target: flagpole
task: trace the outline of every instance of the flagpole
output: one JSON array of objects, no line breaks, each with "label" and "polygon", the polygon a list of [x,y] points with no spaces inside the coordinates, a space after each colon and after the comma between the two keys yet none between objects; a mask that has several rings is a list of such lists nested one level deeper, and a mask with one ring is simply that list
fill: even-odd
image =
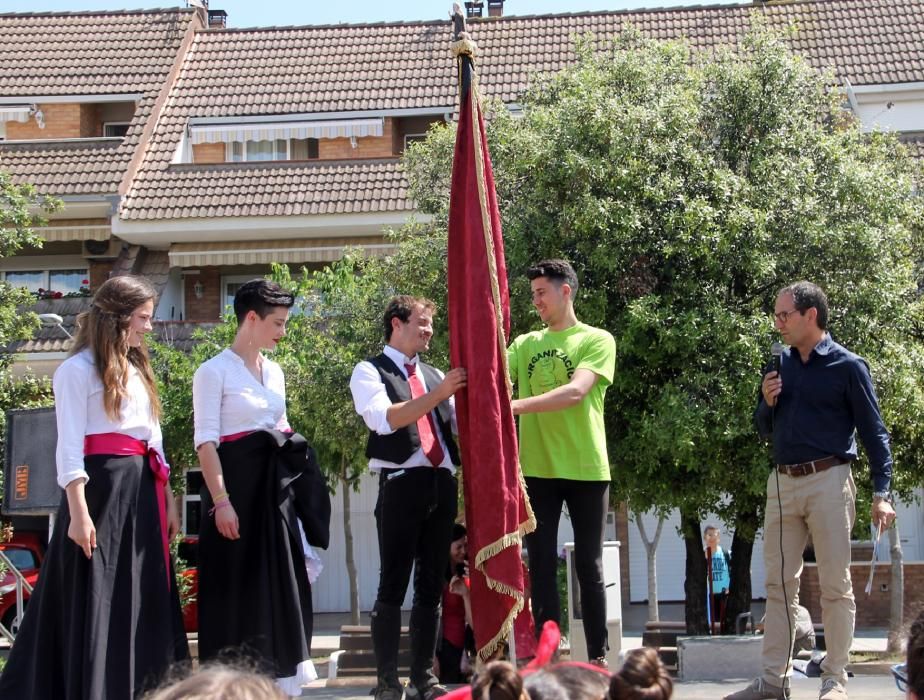
[{"label": "flagpole", "polygon": [[[535,519],[528,502],[517,456],[516,429],[510,406],[511,380],[506,354],[509,325],[509,304],[500,217],[483,119],[480,106],[474,60],[477,48],[468,31],[460,2],[453,5],[453,33],[452,52],[456,58],[459,110],[450,198],[447,279],[448,284],[451,364],[469,369],[469,386],[455,398],[466,476],[464,480],[466,525],[469,529],[472,575],[473,626],[480,660],[489,661],[506,641],[512,658],[517,658],[516,639],[519,628],[521,652],[532,656],[530,638],[533,624],[525,594],[528,577],[520,555],[523,535],[535,529]],[[497,500],[489,493],[481,493],[471,485],[484,478],[496,480],[507,497]],[[471,444],[490,445],[497,458],[488,459],[470,449]],[[479,416],[472,416],[472,405],[479,406]],[[482,420],[487,413],[495,419]]]}]

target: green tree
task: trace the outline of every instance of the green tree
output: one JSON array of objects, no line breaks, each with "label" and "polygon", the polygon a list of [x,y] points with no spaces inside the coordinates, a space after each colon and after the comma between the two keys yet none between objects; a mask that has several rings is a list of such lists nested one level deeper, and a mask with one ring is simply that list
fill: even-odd
[{"label": "green tree", "polygon": [[[446,252],[446,237],[422,237],[413,224],[400,234],[391,234],[396,250],[386,258],[366,257],[358,251],[348,252],[343,259],[318,272],[304,272],[293,281],[285,267],[276,267],[274,277],[282,283],[293,286],[299,301],[289,323],[287,340],[281,345],[276,357],[285,368],[290,421],[315,447],[331,483],[336,485],[343,502],[346,565],[350,582],[350,607],[354,624],[358,624],[359,612],[358,572],[354,558],[350,498],[369,462],[364,455],[367,429],[355,411],[349,389],[349,381],[355,364],[379,353],[385,338],[381,318],[388,299],[398,292],[444,300],[446,295],[443,263]],[[437,314],[434,340],[428,360],[444,367],[448,356],[446,314]]]},{"label": "green tree", "polygon": [[[32,229],[44,223],[44,215],[52,213],[60,208],[61,201],[41,196],[32,184],[15,184],[10,175],[0,169],[0,257],[9,257],[27,245],[41,247],[42,241]],[[38,326],[38,319],[33,313],[22,313],[22,308],[30,307],[35,298],[24,288],[15,288],[4,282],[0,287],[0,347],[4,347],[12,341],[29,338]],[[11,360],[10,356],[5,353],[0,356],[0,360],[7,368]]]},{"label": "green tree", "polygon": [[[922,259],[922,203],[914,191],[917,174],[903,147],[887,134],[864,134],[845,108],[830,76],[819,74],[787,49],[784,40],[757,25],[737,48],[699,56],[680,42],[656,43],[628,30],[606,51],[597,51],[591,39],[579,43],[577,64],[553,76],[538,76],[521,99],[522,118],[496,108],[489,129],[512,286],[516,333],[535,325],[521,273],[532,259],[564,256],[573,262],[583,282],[576,305],[581,320],[610,329],[617,341],[616,379],[607,396],[607,419],[615,496],[628,500],[635,512],[680,508],[687,551],[687,624],[692,633],[705,630],[705,572],[700,525],[704,513],[713,509],[734,527],[731,620],[737,610],[750,608],[750,550],[761,519],[770,454],[757,437],[751,421],[761,374],[774,333],[770,316],[777,288],[797,279],[812,279],[827,289],[832,307],[831,327],[836,339],[870,360],[901,470],[895,485],[904,492],[923,481],[920,415],[924,414],[924,380],[921,375],[922,307],[918,286]],[[443,127],[409,150],[405,160],[414,199],[434,218],[433,231],[445,229],[451,130]]]},{"label": "green tree", "polygon": [[[40,196],[34,187],[28,184],[15,184],[8,173],[0,169],[0,258],[13,255],[26,245],[41,246],[42,242],[32,228],[44,224],[44,216],[60,209],[61,201]],[[25,289],[13,287],[4,281],[0,283],[0,348],[7,348],[12,341],[28,339],[39,326],[37,315],[28,311],[36,299]],[[0,351],[0,410],[3,414],[10,409],[36,407],[51,404],[50,382],[27,374],[20,379],[9,374],[13,358],[9,352]],[[6,420],[0,422],[0,449],[5,446]],[[0,498],[3,492],[3,476],[0,472]]]},{"label": "green tree", "polygon": [[[274,352],[272,358],[282,365],[286,378],[288,419],[291,426],[305,436],[318,452],[319,461],[330,485],[338,490],[343,502],[346,565],[351,585],[351,613],[355,624],[359,621],[358,573],[353,550],[350,498],[368,464],[364,454],[367,430],[355,411],[348,385],[355,364],[380,352],[384,339],[381,319],[387,299],[399,292],[445,301],[446,235],[422,236],[414,224],[403,231],[389,235],[395,251],[385,258],[366,257],[358,250],[348,251],[344,258],[320,271],[292,271],[286,265],[274,265],[271,277],[293,291],[297,300],[287,326],[287,335]],[[230,344],[234,336],[237,322],[229,315],[223,324],[199,335],[191,353],[154,342],[152,355],[164,410],[162,422],[168,458],[175,467],[187,467],[198,463],[193,448],[191,379],[198,365]],[[435,335],[429,358],[435,365],[446,366],[448,355],[447,323],[445,313],[435,318]],[[176,485],[182,489],[183,469],[175,468]]]}]

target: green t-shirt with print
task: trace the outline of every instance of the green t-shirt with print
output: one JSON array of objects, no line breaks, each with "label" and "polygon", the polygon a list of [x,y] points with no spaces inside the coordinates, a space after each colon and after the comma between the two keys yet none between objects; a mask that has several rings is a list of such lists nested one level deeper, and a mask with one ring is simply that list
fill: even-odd
[{"label": "green t-shirt with print", "polygon": [[604,330],[578,323],[570,328],[554,332],[547,329],[522,335],[515,339],[507,350],[512,382],[518,386],[518,398],[538,396],[568,383],[576,369],[588,369],[599,377],[586,397],[579,404],[559,411],[519,415],[519,452],[522,471],[525,476],[545,478],[561,478],[586,481],[610,481],[604,422],[604,397],[606,389],[612,382],[615,364],[615,342],[611,334]]}]

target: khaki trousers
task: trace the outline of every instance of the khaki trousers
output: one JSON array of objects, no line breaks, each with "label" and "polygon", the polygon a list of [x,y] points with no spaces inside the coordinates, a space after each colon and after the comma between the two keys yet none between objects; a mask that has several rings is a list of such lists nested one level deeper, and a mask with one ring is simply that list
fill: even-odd
[{"label": "khaki trousers", "polygon": [[795,629],[793,618],[803,564],[803,551],[811,534],[817,563],[827,655],[822,665],[822,679],[833,678],[846,685],[846,667],[853,636],[856,610],[849,569],[851,556],[850,534],[854,520],[856,490],[849,463],[813,475],[793,477],[773,471],[768,478],[764,536],[767,599],[762,659],[764,681],[779,687],[787,674]]}]

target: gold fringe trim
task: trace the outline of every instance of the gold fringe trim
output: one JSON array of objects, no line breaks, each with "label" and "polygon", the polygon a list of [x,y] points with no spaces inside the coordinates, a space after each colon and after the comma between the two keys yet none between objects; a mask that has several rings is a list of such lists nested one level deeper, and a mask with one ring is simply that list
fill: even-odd
[{"label": "gold fringe trim", "polygon": [[[507,359],[507,343],[503,325],[502,308],[491,219],[489,210],[485,178],[484,146],[480,131],[478,86],[477,75],[473,64],[471,88],[471,119],[475,157],[475,165],[486,255],[491,282],[492,299],[494,304],[496,337],[505,378],[508,398],[512,398],[513,390]],[[527,520],[519,524],[515,532],[505,534],[476,553],[475,568],[483,574],[488,588],[513,599],[513,605],[497,633],[487,644],[478,650],[478,656],[484,661],[488,660],[513,631],[515,619],[525,606],[525,596],[523,592],[488,576],[483,569],[486,560],[513,546],[522,549],[522,536],[536,530],[536,520],[527,495],[521,469],[517,464],[518,486],[527,511]],[[475,47],[474,42],[464,38],[453,44],[453,53],[457,57],[463,54],[474,55]],[[461,75],[461,61],[459,69]]]},{"label": "gold fringe trim", "polygon": [[[513,390],[507,358],[507,342],[503,326],[502,309],[496,261],[496,252],[493,241],[493,231],[487,203],[488,199],[485,180],[484,145],[481,138],[479,111],[477,74],[473,68],[471,92],[471,117],[475,155],[476,173],[483,227],[483,232],[492,289],[492,296],[494,304],[496,331],[500,356],[509,398],[513,397]],[[536,520],[526,490],[522,472],[518,463],[517,468],[518,480],[527,513],[527,522],[520,525],[519,534],[526,534],[535,530]]]},{"label": "gold fringe trim", "polygon": [[452,43],[451,48],[453,56],[457,58],[462,55],[468,55],[472,57],[476,56],[477,47],[476,43],[469,37],[467,32],[463,32],[460,39]]}]

